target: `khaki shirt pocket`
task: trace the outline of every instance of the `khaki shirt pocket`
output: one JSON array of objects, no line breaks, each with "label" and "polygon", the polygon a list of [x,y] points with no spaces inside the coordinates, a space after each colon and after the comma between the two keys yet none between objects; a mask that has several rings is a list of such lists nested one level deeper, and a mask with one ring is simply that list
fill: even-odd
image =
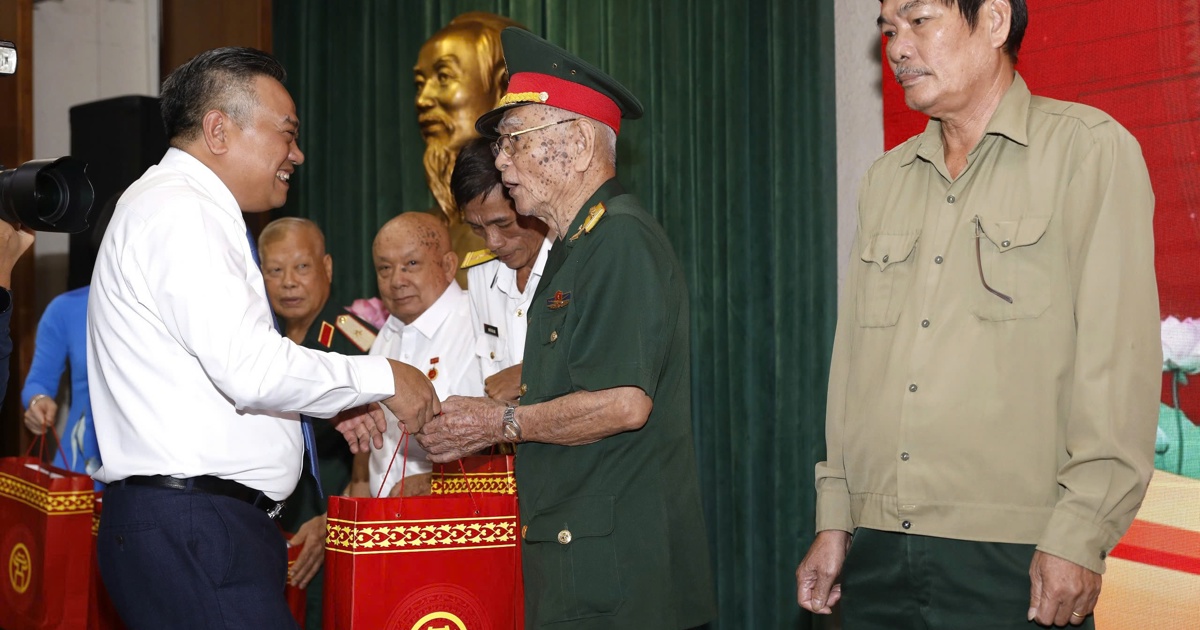
[{"label": "khaki shirt pocket", "polygon": [[[978,239],[977,271],[982,273],[981,286],[973,293],[977,296],[972,302],[972,311],[980,320],[991,321],[1037,318],[1049,308],[1053,286],[1051,274],[1056,253],[1042,241],[1050,221],[1050,216],[1024,216],[1014,220],[995,220],[981,214],[975,218],[971,227],[974,237]],[[982,286],[984,281],[995,291],[1012,299],[1011,303]]]},{"label": "khaki shirt pocket", "polygon": [[537,593],[526,593],[536,597],[540,620],[546,624],[614,614],[622,603],[622,591],[616,549],[612,536],[614,529],[614,496],[583,496],[568,500],[535,513],[527,522],[523,532],[526,562],[536,563],[538,572],[547,580],[546,588]]},{"label": "khaki shirt pocket", "polygon": [[914,274],[916,246],[920,232],[903,234],[873,234],[864,238],[860,258],[864,268],[860,270],[860,281],[858,287],[856,321],[860,327],[890,327],[897,323]]}]

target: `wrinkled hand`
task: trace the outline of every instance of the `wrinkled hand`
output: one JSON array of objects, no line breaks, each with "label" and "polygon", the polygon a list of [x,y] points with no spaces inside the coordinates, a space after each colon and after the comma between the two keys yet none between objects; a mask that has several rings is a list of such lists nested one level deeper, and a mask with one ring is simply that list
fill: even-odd
[{"label": "wrinkled hand", "polygon": [[327,515],[321,514],[304,523],[292,537],[289,541],[291,545],[303,547],[300,554],[289,570],[289,584],[299,588],[306,588],[309,583],[323,564],[324,558]]},{"label": "wrinkled hand", "polygon": [[416,439],[427,452],[431,461],[442,463],[456,460],[502,441],[502,422],[505,404],[489,398],[474,398],[454,396],[447,399],[442,406],[442,415],[436,417],[424,426],[421,432],[415,435]]},{"label": "wrinkled hand", "polygon": [[508,402],[517,400],[520,395],[519,390],[521,382],[522,365],[518,364],[504,369],[485,379],[484,388],[486,396],[499,401]]},{"label": "wrinkled hand", "polygon": [[1027,619],[1044,626],[1081,625],[1086,617],[1092,614],[1097,603],[1102,583],[1101,575],[1065,559],[1035,550],[1029,573],[1031,581],[1031,598]]},{"label": "wrinkled hand", "polygon": [[42,435],[55,424],[58,406],[52,398],[44,395],[34,396],[29,408],[25,412],[23,418],[25,426],[35,435]]},{"label": "wrinkled hand", "polygon": [[372,440],[375,440],[375,448],[382,448],[382,435],[386,428],[386,417],[378,403],[372,403],[343,411],[334,417],[331,421],[348,442],[351,452],[356,454],[369,452]]},{"label": "wrinkled hand", "polygon": [[394,498],[396,497],[431,496],[431,489],[432,473],[421,473],[423,474],[409,475],[405,476],[402,481],[395,484],[388,493],[388,497]]},{"label": "wrinkled hand", "polygon": [[[395,395],[383,401],[383,405],[393,413],[410,434],[416,434],[435,415],[441,412],[441,406],[434,386],[424,373],[406,364],[389,359],[395,381]],[[371,438],[377,449],[382,447],[382,428],[379,434],[372,432]]]},{"label": "wrinkled hand", "polygon": [[838,530],[826,530],[819,533],[796,571],[796,575],[799,605],[806,610],[818,614],[831,614],[833,606],[840,600],[841,594],[840,574],[850,545],[851,537],[850,533]]}]

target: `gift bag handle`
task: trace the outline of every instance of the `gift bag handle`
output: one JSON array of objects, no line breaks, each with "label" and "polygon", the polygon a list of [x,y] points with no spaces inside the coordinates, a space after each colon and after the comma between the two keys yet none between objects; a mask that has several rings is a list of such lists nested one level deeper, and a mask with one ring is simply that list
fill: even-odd
[{"label": "gift bag handle", "polygon": [[[402,448],[404,452],[402,463],[403,472],[406,473],[407,469],[407,463],[408,447],[410,436],[409,432],[401,425],[402,436],[398,442],[389,463],[376,494],[376,498],[382,498],[382,491],[385,487],[396,457]],[[481,512],[468,482],[467,488],[468,494],[471,500],[475,515],[478,516]],[[404,494],[403,490],[406,474],[402,474],[400,482],[400,508],[402,512]],[[466,478],[465,468],[460,457],[457,463],[465,478]],[[398,511],[396,517],[400,518],[402,514]]]},{"label": "gift bag handle", "polygon": [[[45,464],[45,455],[47,436],[45,431],[41,434],[33,437],[25,454],[26,458],[32,455],[35,444],[40,444],[38,459]],[[68,461],[61,445],[61,440],[56,440],[57,449],[62,458],[64,467],[69,467]],[[53,466],[53,462],[49,462],[49,466]]]}]

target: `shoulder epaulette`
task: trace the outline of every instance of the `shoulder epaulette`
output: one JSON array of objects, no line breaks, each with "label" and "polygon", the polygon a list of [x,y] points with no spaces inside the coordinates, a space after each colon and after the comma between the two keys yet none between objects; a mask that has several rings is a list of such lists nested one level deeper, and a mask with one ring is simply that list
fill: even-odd
[{"label": "shoulder epaulette", "polygon": [[[367,326],[351,315],[341,314],[336,319],[336,328],[340,332],[354,345],[363,352],[368,352],[373,344],[376,336]],[[322,321],[322,333],[328,324]]]},{"label": "shoulder epaulette", "polygon": [[470,252],[466,254],[460,267],[462,269],[466,269],[487,262],[496,258],[496,255],[488,249],[483,249]]},{"label": "shoulder epaulette", "polygon": [[569,240],[574,241],[578,239],[581,235],[590,233],[595,226],[605,214],[606,208],[603,202],[599,202],[588,210],[588,215],[578,230]]}]

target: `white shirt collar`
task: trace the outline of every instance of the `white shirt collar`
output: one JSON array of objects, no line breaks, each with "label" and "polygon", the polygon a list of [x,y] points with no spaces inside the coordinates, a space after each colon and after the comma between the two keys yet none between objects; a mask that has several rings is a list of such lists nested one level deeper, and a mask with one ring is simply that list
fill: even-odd
[{"label": "white shirt collar", "polygon": [[[497,267],[496,275],[491,282],[503,293],[512,298],[518,298],[523,296],[523,292],[518,290],[517,283],[516,271],[501,263]],[[526,284],[526,293],[535,285],[542,274],[553,242],[547,238],[542,244],[529,277]]]},{"label": "white shirt collar", "polygon": [[197,186],[207,192],[217,205],[240,223],[244,224],[244,219],[239,205],[233,194],[221,179],[207,166],[191,154],[177,148],[170,147],[160,162],[160,165],[183,173],[195,182]]}]

